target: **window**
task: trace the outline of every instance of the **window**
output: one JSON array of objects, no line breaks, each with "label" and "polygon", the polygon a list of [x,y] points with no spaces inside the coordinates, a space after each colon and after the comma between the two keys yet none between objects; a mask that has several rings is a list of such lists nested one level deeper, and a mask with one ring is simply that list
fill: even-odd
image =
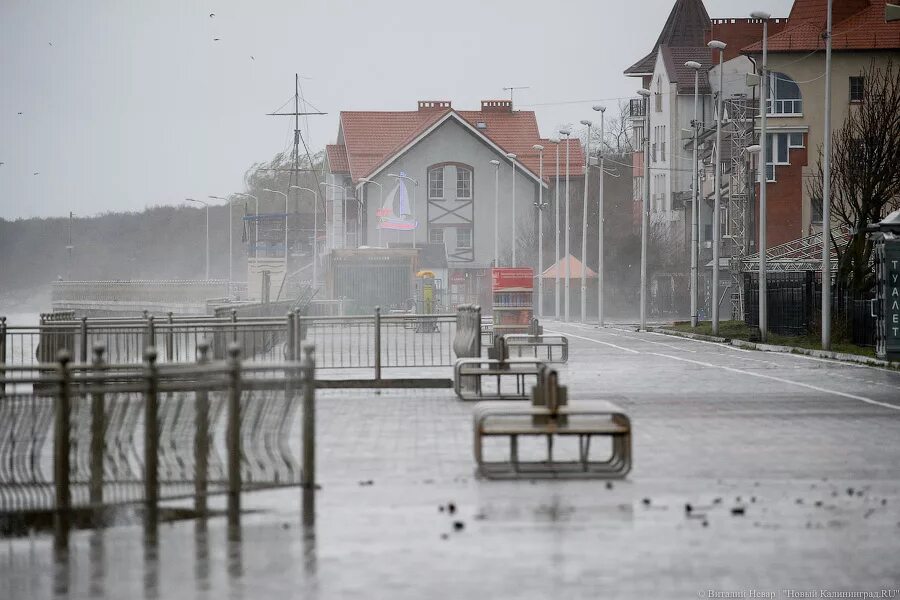
[{"label": "window", "polygon": [[661,125],[660,142],[660,149],[661,161],[666,161],[666,127]]},{"label": "window", "polygon": [[853,103],[861,103],[864,98],[864,77],[860,76],[849,78],[850,102]]},{"label": "window", "polygon": [[457,167],[456,171],[457,175],[457,188],[456,195],[457,199],[472,199],[472,174],[471,170],[461,167]]},{"label": "window", "polygon": [[472,229],[468,227],[462,228],[457,228],[457,248],[472,248]]},{"label": "window", "polygon": [[429,187],[428,188],[429,199],[443,199],[443,167],[437,167],[430,170],[428,176]]},{"label": "window", "polygon": [[657,83],[655,97],[655,112],[662,112],[662,99],[661,82],[661,78],[659,75],[657,78]]},{"label": "window", "polygon": [[795,132],[793,133],[788,133],[788,144],[789,148],[801,148],[805,147],[804,142],[804,137],[802,132]]},{"label": "window", "polygon": [[800,89],[793,79],[783,73],[773,72],[769,74],[768,91],[767,114],[775,116],[801,116],[803,111]]},{"label": "window", "polygon": [[823,217],[823,204],[821,198],[813,197],[811,200],[811,222],[818,224],[822,223]]},{"label": "window", "polygon": [[444,228],[431,228],[429,232],[429,242],[432,244],[444,244]]}]

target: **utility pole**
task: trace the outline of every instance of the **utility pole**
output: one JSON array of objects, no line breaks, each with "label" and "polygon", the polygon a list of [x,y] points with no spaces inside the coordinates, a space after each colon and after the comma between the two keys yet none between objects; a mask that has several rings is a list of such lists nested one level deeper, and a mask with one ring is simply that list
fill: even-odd
[{"label": "utility pole", "polygon": [[831,244],[830,227],[831,214],[830,209],[831,181],[831,128],[832,104],[831,100],[832,20],[832,0],[827,1],[827,14],[825,72],[825,114],[823,150],[824,154],[822,207],[823,211],[822,224],[822,286],[821,309],[822,316],[821,343],[823,350],[831,350],[831,272],[830,249]]}]

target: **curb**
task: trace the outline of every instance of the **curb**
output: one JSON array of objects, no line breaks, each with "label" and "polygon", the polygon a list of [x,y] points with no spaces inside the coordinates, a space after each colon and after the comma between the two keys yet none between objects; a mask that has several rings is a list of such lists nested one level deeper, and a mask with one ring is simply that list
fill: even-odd
[{"label": "curb", "polygon": [[660,327],[651,327],[647,330],[673,336],[732,345],[738,347],[760,351],[799,354],[818,358],[822,358],[845,362],[849,362],[869,366],[874,366],[900,370],[900,363],[850,354],[804,348],[756,343],[738,339],[732,339],[701,334],[677,331]]}]

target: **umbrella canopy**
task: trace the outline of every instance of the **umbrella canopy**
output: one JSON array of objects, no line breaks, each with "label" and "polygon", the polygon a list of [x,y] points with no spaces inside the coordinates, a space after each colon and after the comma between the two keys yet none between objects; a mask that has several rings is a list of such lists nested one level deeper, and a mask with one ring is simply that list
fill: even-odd
[{"label": "umbrella canopy", "polygon": [[598,274],[589,268],[584,266],[583,263],[570,254],[567,258],[559,261],[545,270],[541,276],[545,279],[555,279],[558,270],[560,277],[565,277],[566,273],[566,260],[568,264],[570,278],[580,279],[583,271],[586,278],[596,278]]}]

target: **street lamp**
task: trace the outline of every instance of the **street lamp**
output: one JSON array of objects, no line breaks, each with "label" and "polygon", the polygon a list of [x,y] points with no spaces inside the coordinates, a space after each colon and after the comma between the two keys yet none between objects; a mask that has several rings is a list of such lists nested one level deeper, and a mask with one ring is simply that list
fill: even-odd
[{"label": "street lamp", "polygon": [[692,193],[691,254],[691,327],[698,327],[698,298],[699,276],[698,272],[699,250],[699,197],[698,141],[699,125],[699,72],[703,65],[695,61],[689,61],[684,64],[695,72],[694,99],[694,117],[692,122],[693,136],[692,183]]},{"label": "street lamp", "polygon": [[495,169],[495,192],[494,215],[494,266],[495,268],[499,267],[499,185],[499,174],[500,160],[491,160],[490,164],[494,165]]},{"label": "street lamp", "polygon": [[587,231],[587,205],[589,182],[589,174],[590,152],[592,122],[589,120],[582,120],[579,122],[587,127],[587,135],[585,156],[584,175],[583,209],[582,212],[582,240],[581,259],[582,263],[581,282],[581,322],[586,323],[586,293],[587,289],[585,271],[586,273]]},{"label": "street lamp", "polygon": [[714,175],[714,205],[712,229],[713,233],[713,257],[711,306],[712,332],[713,336],[718,335],[719,327],[719,276],[720,244],[721,237],[720,224],[721,194],[721,178],[722,110],[724,91],[724,51],[726,47],[726,43],[716,40],[712,40],[707,44],[709,48],[719,50],[719,88],[716,107],[716,135]]},{"label": "street lamp", "polygon": [[543,154],[544,146],[536,144],[531,147],[539,153],[539,177],[540,181],[539,190],[539,200],[535,205],[539,211],[538,215],[539,223],[539,245],[538,294],[538,315],[543,320],[543,210],[546,206],[543,200]]},{"label": "street lamp", "polygon": [[830,350],[831,344],[831,272],[830,255],[831,243],[830,228],[831,214],[830,207],[831,185],[831,165],[832,107],[831,96],[832,56],[832,0],[828,0],[827,5],[826,52],[825,67],[825,113],[823,151],[823,183],[822,206],[823,210],[822,225],[822,290],[821,305],[822,319],[821,342],[822,350]]},{"label": "street lamp", "polygon": [[569,323],[570,307],[570,264],[569,257],[570,253],[569,244],[570,215],[569,196],[569,160],[570,156],[569,145],[570,129],[559,129],[559,134],[565,136],[566,140],[565,206],[566,207],[565,220],[565,255],[564,259],[565,265],[564,321]]},{"label": "street lamp", "polygon": [[636,92],[644,98],[644,120],[643,145],[644,149],[643,164],[643,183],[641,235],[640,296],[640,331],[646,331],[647,293],[647,254],[649,219],[649,192],[650,188],[649,177],[649,136],[650,120],[649,101],[650,91],[646,89],[640,89]]},{"label": "street lamp", "polygon": [[512,237],[511,241],[512,253],[512,266],[517,267],[516,252],[517,241],[516,238],[516,185],[516,163],[517,155],[513,153],[507,153],[506,156],[510,159],[512,166]]},{"label": "street lamp", "polygon": [[244,193],[233,193],[237,196],[242,196],[251,198],[255,200],[255,211],[256,221],[254,227],[254,232],[255,236],[254,243],[254,259],[258,258],[257,257],[258,249],[258,228],[259,220],[258,222],[259,212],[259,201],[258,197],[250,194]]},{"label": "street lamp", "polygon": [[[379,190],[379,200],[378,209],[382,208],[383,202],[383,185],[378,182],[368,178],[360,178],[359,180],[361,183],[361,187],[364,194],[364,188],[366,183],[370,183],[378,186]],[[382,230],[379,223],[376,223],[376,227],[378,230],[378,246],[381,247],[382,245]],[[367,217],[368,219],[368,212],[366,212]],[[366,202],[367,207],[368,202]]]},{"label": "street lamp", "polygon": [[230,285],[233,280],[233,234],[232,211],[232,204],[228,198],[213,195],[209,195],[208,198],[225,201],[227,203],[229,215],[229,261],[228,280]]},{"label": "street lamp", "polygon": [[760,150],[759,167],[758,171],[760,191],[759,198],[759,228],[758,241],[759,263],[759,317],[760,339],[764,344],[767,340],[767,288],[766,265],[767,233],[766,229],[767,221],[767,192],[766,188],[767,176],[767,152],[766,148],[767,140],[767,104],[768,96],[767,45],[769,13],[758,11],[751,13],[752,18],[762,20],[763,25],[760,104],[760,137],[759,144]]},{"label": "street lamp", "polygon": [[287,193],[282,192],[268,188],[264,188],[263,191],[283,195],[285,203],[284,232],[284,275],[287,279],[288,269],[288,197]]},{"label": "street lamp", "polygon": [[289,189],[296,189],[299,191],[307,191],[314,194],[314,220],[313,243],[313,267],[312,286],[314,290],[317,286],[317,274],[318,252],[317,236],[318,228],[318,194],[317,190],[301,186],[291,185]]},{"label": "street lamp", "polygon": [[186,201],[198,203],[203,205],[206,209],[206,276],[205,278],[208,282],[209,278],[209,264],[210,266],[209,257],[209,204],[205,201],[189,198],[185,198]]},{"label": "street lamp", "polygon": [[[406,175],[401,172],[401,174],[394,174],[388,173],[387,176],[403,180],[408,180],[414,183],[413,198],[412,205],[411,209],[413,218],[415,218],[416,202],[416,193],[419,183],[415,178],[410,177]],[[415,229],[411,230],[412,236],[412,247],[415,247]],[[399,231],[398,233],[398,239],[399,237]]]},{"label": "street lamp", "polygon": [[600,171],[599,180],[598,223],[598,322],[601,327],[604,325],[603,315],[604,262],[604,179],[605,173],[604,166],[605,144],[605,107],[600,105],[594,105],[592,110],[601,112],[601,130],[600,149],[598,150]]},{"label": "street lamp", "polygon": [[548,140],[556,146],[556,161],[555,182],[554,186],[555,190],[555,230],[554,234],[555,250],[554,258],[555,284],[554,290],[555,306],[554,318],[558,320],[560,315],[560,294],[559,251],[560,206],[559,197],[559,149],[560,139],[557,137],[553,137]]}]

